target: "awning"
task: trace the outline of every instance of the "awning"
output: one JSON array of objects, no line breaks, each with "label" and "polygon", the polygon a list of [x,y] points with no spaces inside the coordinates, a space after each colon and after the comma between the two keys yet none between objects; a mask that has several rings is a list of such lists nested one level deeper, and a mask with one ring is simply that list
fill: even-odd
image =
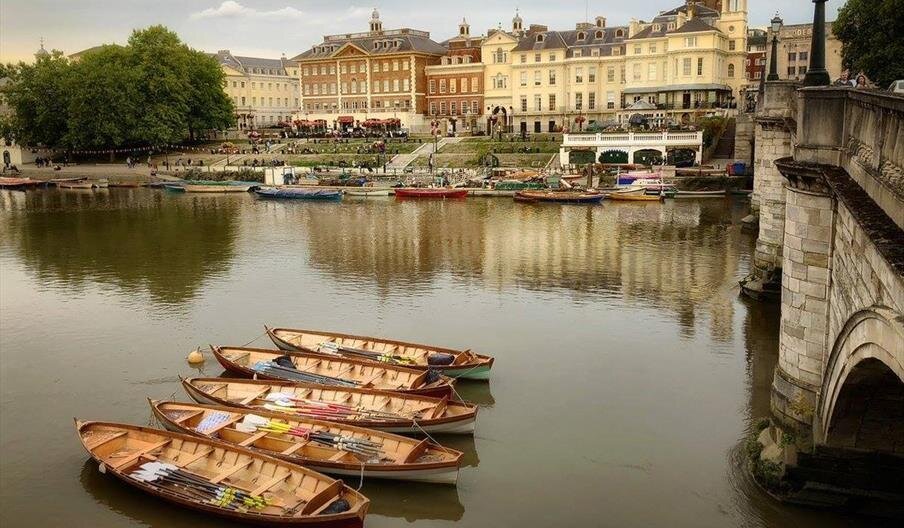
[{"label": "awning", "polygon": [[703,83],[699,84],[689,84],[673,85],[654,87],[640,87],[626,88],[621,92],[625,94],[652,94],[666,92],[691,91],[730,91],[733,89],[729,86],[720,84],[710,84]]},{"label": "awning", "polygon": [[339,123],[346,124],[354,123],[354,117],[352,116],[339,116],[337,120]]}]

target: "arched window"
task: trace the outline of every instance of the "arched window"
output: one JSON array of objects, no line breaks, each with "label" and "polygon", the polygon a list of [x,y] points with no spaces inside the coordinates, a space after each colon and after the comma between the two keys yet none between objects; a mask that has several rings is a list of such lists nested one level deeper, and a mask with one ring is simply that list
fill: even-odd
[{"label": "arched window", "polygon": [[624,33],[622,29],[618,29],[615,34],[616,38],[622,38],[624,35]]},{"label": "arched window", "polygon": [[496,63],[504,63],[505,61],[504,59],[505,55],[502,49],[503,48],[497,48],[494,59],[495,64]]},{"label": "arched window", "polygon": [[577,35],[577,40],[581,41],[585,40],[585,38],[586,36],[584,32],[579,32]]},{"label": "arched window", "polygon": [[536,37],[536,42],[539,43],[543,42],[544,40],[544,35],[542,34],[538,34]]},{"label": "arched window", "polygon": [[602,39],[603,37],[603,32],[601,31],[596,31],[595,36],[596,39]]},{"label": "arched window", "polygon": [[735,65],[733,64],[729,64],[728,67],[728,77],[730,77],[730,78],[735,76]]}]

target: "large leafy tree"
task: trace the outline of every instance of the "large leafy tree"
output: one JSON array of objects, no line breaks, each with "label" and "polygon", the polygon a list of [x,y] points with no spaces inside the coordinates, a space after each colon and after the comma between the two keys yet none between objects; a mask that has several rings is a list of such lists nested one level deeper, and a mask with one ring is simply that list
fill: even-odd
[{"label": "large leafy tree", "polygon": [[904,0],[848,0],[840,10],[833,26],[833,32],[842,43],[843,63],[855,72],[862,71],[882,88],[887,87],[893,80],[904,79],[904,20]]},{"label": "large leafy tree", "polygon": [[80,60],[70,63],[59,51],[40,58],[32,65],[4,66],[2,72],[10,80],[3,89],[4,95],[14,110],[14,118],[0,125],[23,143],[44,145],[55,148],[115,148],[135,146],[152,146],[192,139],[199,131],[230,126],[234,112],[233,105],[224,92],[225,76],[215,59],[182,43],[176,34],[160,25],[133,32],[126,46],[104,46],[82,55]]}]

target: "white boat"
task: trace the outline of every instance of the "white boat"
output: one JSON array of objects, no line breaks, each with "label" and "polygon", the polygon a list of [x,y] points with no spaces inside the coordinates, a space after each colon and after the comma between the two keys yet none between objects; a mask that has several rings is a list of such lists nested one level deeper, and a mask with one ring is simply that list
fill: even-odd
[{"label": "white boat", "polygon": [[348,189],[343,191],[346,195],[350,196],[363,197],[378,197],[389,196],[391,190],[387,189],[379,189],[357,188],[352,189]]}]

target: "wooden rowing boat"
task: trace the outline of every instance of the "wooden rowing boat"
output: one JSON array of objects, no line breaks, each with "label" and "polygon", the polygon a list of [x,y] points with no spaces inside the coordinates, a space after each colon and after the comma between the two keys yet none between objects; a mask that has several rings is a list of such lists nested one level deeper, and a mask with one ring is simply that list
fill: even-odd
[{"label": "wooden rowing boat", "polygon": [[[369,504],[368,499],[341,482],[311,470],[249,449],[206,438],[137,426],[105,422],[76,422],[76,428],[83,446],[98,464],[101,472],[111,474],[123,482],[147,493],[187,508],[237,521],[274,526],[310,526],[335,528],[362,527]],[[216,502],[200,490],[221,490],[227,494],[243,493],[260,502],[255,506],[242,506],[238,499],[227,504]],[[167,471],[178,471],[182,483],[191,480],[191,485],[158,478],[152,481],[142,474],[153,463],[169,465]]]},{"label": "wooden rowing boat", "polygon": [[[153,413],[164,427],[171,431],[208,437],[251,449],[325,473],[336,475],[414,481],[455,485],[457,481],[462,453],[425,440],[420,440],[381,431],[299,416],[291,417],[283,413],[215,405],[203,405],[192,403],[160,402],[149,400]],[[349,448],[336,447],[337,442],[323,442],[322,434],[349,443]],[[277,431],[270,430],[270,424],[281,425]],[[221,422],[229,422],[226,427],[212,427]],[[284,426],[295,434],[280,432]],[[363,442],[364,447],[358,448],[355,441]]]},{"label": "wooden rowing boat", "polygon": [[[379,362],[383,365],[387,362],[413,368],[433,368],[448,377],[487,380],[495,358],[488,356],[475,354],[469,350],[460,350],[429,345],[365,336],[315,330],[264,327],[275,345],[282,350],[324,354],[332,354]],[[448,364],[438,364],[447,359]]]},{"label": "wooden rowing boat", "polygon": [[252,185],[238,185],[224,184],[220,185],[214,184],[186,184],[182,186],[184,191],[190,193],[229,193],[248,192],[252,187]]},{"label": "wooden rowing boat", "polygon": [[289,199],[312,200],[341,200],[342,196],[341,191],[326,189],[279,188],[268,188],[254,189],[255,194],[260,198],[273,199]]},{"label": "wooden rowing boat", "polygon": [[725,196],[726,192],[725,190],[705,191],[682,191],[678,190],[674,198],[721,198]]},{"label": "wooden rowing boat", "polygon": [[515,201],[532,202],[547,202],[580,204],[585,203],[598,203],[604,198],[604,194],[599,193],[572,191],[543,191],[525,190],[516,192],[515,197]]},{"label": "wooden rowing boat", "polygon": [[389,196],[390,192],[389,189],[375,189],[359,188],[357,189],[347,189],[343,191],[346,195],[350,196],[359,197],[382,197]]},{"label": "wooden rowing boat", "polygon": [[9,177],[0,177],[0,189],[25,189],[45,183],[39,180],[33,180],[28,177],[23,178]]},{"label": "wooden rowing boat", "polygon": [[661,197],[658,195],[647,195],[643,188],[639,188],[626,191],[618,191],[610,193],[607,197],[609,200],[622,201],[660,201]]},{"label": "wooden rowing boat", "polygon": [[396,433],[418,433],[473,434],[476,427],[477,409],[475,405],[449,399],[397,393],[369,389],[332,387],[284,381],[275,381],[217,378],[188,378],[182,380],[183,387],[192,399],[198,402],[252,409],[278,411],[291,415],[304,414],[304,410],[294,406],[281,406],[266,398],[273,393],[283,393],[315,402],[330,403],[338,402],[355,408],[356,412],[343,417],[329,417],[330,421]]},{"label": "wooden rowing boat", "polygon": [[[299,381],[293,374],[299,373],[329,378],[336,381],[339,386],[370,388],[406,393],[430,395],[439,397],[451,396],[454,380],[431,370],[421,370],[343,357],[331,357],[320,354],[271,350],[267,349],[236,347],[211,347],[214,355],[224,368],[234,373],[247,377],[255,377],[261,379],[280,379],[292,381]],[[287,369],[273,366],[273,360],[287,355],[295,369]]]},{"label": "wooden rowing boat", "polygon": [[394,191],[396,197],[403,198],[465,198],[468,193],[467,189],[439,188],[397,188]]},{"label": "wooden rowing boat", "polygon": [[93,189],[95,185],[91,182],[82,180],[83,181],[61,181],[56,184],[58,188],[65,189]]}]

